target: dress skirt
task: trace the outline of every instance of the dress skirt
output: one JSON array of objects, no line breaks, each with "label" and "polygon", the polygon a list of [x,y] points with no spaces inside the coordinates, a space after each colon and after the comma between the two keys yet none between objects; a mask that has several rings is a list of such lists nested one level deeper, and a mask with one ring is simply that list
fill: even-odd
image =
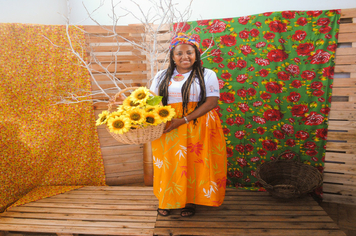
[{"label": "dress skirt", "polygon": [[[176,129],[164,134],[159,139],[152,141],[152,146],[154,169],[154,194],[159,200],[159,208],[166,209],[184,208],[187,203],[210,206],[220,206],[223,202],[225,195],[227,166],[226,145],[225,140],[219,116],[214,109],[204,115],[198,118],[195,125],[193,120],[187,124],[181,125]],[[182,103],[169,104],[176,110],[176,118],[182,118]],[[196,103],[189,103],[189,113],[193,111]]]}]

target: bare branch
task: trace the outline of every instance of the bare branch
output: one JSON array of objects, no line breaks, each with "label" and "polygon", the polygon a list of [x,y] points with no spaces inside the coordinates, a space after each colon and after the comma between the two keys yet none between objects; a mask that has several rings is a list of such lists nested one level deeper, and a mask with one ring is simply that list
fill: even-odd
[{"label": "bare branch", "polygon": [[[87,18],[103,29],[107,33],[98,35],[91,35],[80,27],[74,26],[87,35],[87,48],[82,47],[78,51],[74,48],[73,43],[69,30],[70,21],[69,17],[71,10],[69,0],[67,0],[68,16],[64,16],[66,24],[67,37],[69,44],[69,49],[76,57],[80,65],[85,68],[89,72],[92,83],[99,89],[95,91],[86,91],[82,90],[74,91],[68,91],[67,95],[60,97],[57,104],[66,103],[64,104],[92,101],[93,103],[108,102],[111,97],[110,94],[119,92],[124,87],[128,87],[131,81],[117,78],[119,62],[118,59],[121,54],[121,47],[128,45],[133,47],[142,55],[146,55],[147,61],[150,67],[150,76],[151,80],[159,70],[162,70],[169,60],[169,45],[171,37],[177,33],[181,27],[172,28],[173,24],[179,22],[185,22],[190,17],[192,0],[181,13],[177,8],[178,4],[173,2],[175,0],[149,0],[151,6],[147,9],[143,9],[140,4],[132,0],[131,1],[134,5],[140,14],[135,14],[132,8],[130,9],[120,7],[121,1],[110,0],[110,5],[111,9],[108,15],[113,24],[109,26],[102,25],[94,16],[97,12],[105,6],[105,0],[101,0],[98,6],[93,10],[89,10],[82,0],[82,4],[87,14]],[[135,19],[139,21],[146,31],[141,34],[141,41],[138,42],[124,36],[117,32],[119,20],[128,15],[132,15]],[[103,58],[95,50],[96,44],[90,41],[92,37],[98,38],[102,38],[104,42],[108,42],[108,36],[114,40],[109,44],[117,49],[110,54],[112,59],[109,61],[99,61]],[[104,83],[97,80],[98,76],[107,78]],[[89,60],[84,59],[87,52]],[[187,23],[182,23],[183,27]],[[101,41],[100,39],[95,42]]]}]

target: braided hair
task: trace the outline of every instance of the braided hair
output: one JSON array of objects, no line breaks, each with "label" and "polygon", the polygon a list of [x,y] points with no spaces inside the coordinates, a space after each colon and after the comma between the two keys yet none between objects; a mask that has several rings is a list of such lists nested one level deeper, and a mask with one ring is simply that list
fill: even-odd
[{"label": "braided hair", "polygon": [[[204,69],[201,64],[200,52],[195,45],[190,45],[195,49],[196,60],[193,65],[192,71],[186,81],[183,85],[181,90],[183,103],[183,116],[188,113],[188,108],[189,98],[191,86],[197,78],[199,83],[200,88],[199,101],[194,109],[196,109],[203,104],[206,100],[206,90],[204,78]],[[175,68],[176,67],[173,60],[173,53],[175,49],[174,47],[170,52],[168,69],[164,72],[162,74],[159,80],[159,96],[163,96],[162,101],[163,106],[168,104],[168,90],[169,84]],[[196,123],[196,120],[193,122]]]}]

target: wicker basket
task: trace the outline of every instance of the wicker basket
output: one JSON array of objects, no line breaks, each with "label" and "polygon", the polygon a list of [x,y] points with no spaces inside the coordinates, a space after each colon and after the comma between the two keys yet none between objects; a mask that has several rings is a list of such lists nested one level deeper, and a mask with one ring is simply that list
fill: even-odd
[{"label": "wicker basket", "polygon": [[[274,197],[287,199],[292,198],[300,197],[306,194],[311,192],[321,185],[323,181],[323,177],[319,170],[314,167],[304,163],[300,162],[300,156],[292,151],[287,151],[280,154],[276,160],[264,163],[257,167],[256,172],[256,176],[259,181],[268,192]],[[280,158],[283,154],[293,153],[297,155],[297,160],[281,160]]]},{"label": "wicker basket", "polygon": [[[149,126],[142,128],[135,129],[131,129],[127,132],[122,134],[117,134],[109,131],[111,130],[106,126],[106,128],[113,138],[117,140],[119,142],[127,144],[141,144],[145,143],[150,142],[159,138],[162,136],[166,123],[162,123],[155,126]],[[139,88],[140,87],[129,87],[122,90],[115,95],[112,100],[110,100],[108,107],[108,111],[110,111],[111,112],[113,105],[119,96],[127,91],[132,90]],[[156,95],[154,92],[150,91],[151,94],[155,96]]]}]

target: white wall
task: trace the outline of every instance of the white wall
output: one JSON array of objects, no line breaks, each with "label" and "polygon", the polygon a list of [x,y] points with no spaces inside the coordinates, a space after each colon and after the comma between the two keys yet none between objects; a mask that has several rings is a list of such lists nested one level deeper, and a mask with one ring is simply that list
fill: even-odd
[{"label": "white wall", "polygon": [[59,13],[66,15],[67,9],[65,0],[0,0],[0,23],[21,23],[44,24],[64,24],[63,17]]},{"label": "white wall", "polygon": [[[318,10],[335,9],[356,8],[356,0],[193,0],[192,7],[192,16],[187,20],[193,20],[223,18],[233,17],[256,14],[270,11],[293,10]],[[0,22],[44,24],[66,24],[61,14],[67,15],[67,0],[0,0]],[[87,13],[81,2],[84,2],[89,11],[93,11],[99,5],[102,0],[68,0],[71,9],[70,16],[70,20],[71,24],[96,24],[87,17]],[[111,14],[111,0],[106,0],[104,6],[94,13],[94,17],[101,24],[113,24],[108,15]],[[121,7],[129,9],[135,13],[137,17],[142,16],[137,7],[129,0],[115,0],[115,2],[121,2],[117,8],[116,14],[121,15],[127,14]],[[120,18],[117,24],[124,25],[140,22],[131,15],[127,15]],[[176,7],[182,12],[188,4],[190,0],[172,0],[179,5]],[[135,0],[146,13],[150,6],[149,0]]]}]

